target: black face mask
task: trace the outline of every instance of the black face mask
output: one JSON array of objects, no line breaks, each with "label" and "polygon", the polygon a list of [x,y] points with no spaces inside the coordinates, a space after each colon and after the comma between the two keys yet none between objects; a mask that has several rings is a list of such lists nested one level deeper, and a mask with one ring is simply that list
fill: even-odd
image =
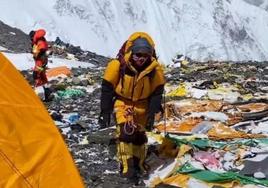
[{"label": "black face mask", "polygon": [[134,68],[139,72],[143,71],[144,69],[150,65],[151,61],[150,55],[146,54],[133,54],[131,58],[131,62]]},{"label": "black face mask", "polygon": [[148,60],[150,56],[148,54],[138,53],[137,54],[133,54],[132,57],[133,60],[137,66],[143,66],[144,63]]}]

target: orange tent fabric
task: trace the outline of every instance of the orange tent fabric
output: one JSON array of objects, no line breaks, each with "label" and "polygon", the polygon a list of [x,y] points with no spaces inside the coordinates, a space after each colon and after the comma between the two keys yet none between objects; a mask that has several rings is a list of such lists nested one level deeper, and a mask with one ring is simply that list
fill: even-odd
[{"label": "orange tent fabric", "polygon": [[238,131],[235,130],[231,128],[220,123],[216,124],[215,124],[213,128],[209,130],[207,135],[208,135],[210,139],[215,140],[224,140],[240,138],[264,138],[267,136],[260,134],[248,134],[244,132]]},{"label": "orange tent fabric", "polygon": [[2,53],[0,53],[0,126],[0,187],[13,188],[31,188],[35,187],[44,188],[79,188],[84,187],[80,175],[64,142],[57,128],[39,99],[23,77]]},{"label": "orange tent fabric", "polygon": [[200,100],[190,99],[186,99],[175,103],[172,101],[168,102],[166,105],[165,113],[167,114],[167,117],[174,116],[179,116],[177,115],[183,116],[189,113],[196,112],[216,111],[220,111],[221,109],[225,104],[223,101],[211,100]]},{"label": "orange tent fabric", "polygon": [[173,121],[175,122],[168,122],[167,126],[165,127],[166,126],[162,123],[159,123],[156,127],[157,130],[161,132],[165,132],[164,131],[171,133],[191,133],[192,129],[199,123],[203,121],[201,118],[188,118],[184,120],[179,122]]},{"label": "orange tent fabric", "polygon": [[59,75],[63,75],[61,74],[68,76],[72,75],[71,74],[71,70],[67,67],[65,66],[61,66],[59,67],[51,68],[46,71],[46,74],[48,78],[55,77]]}]

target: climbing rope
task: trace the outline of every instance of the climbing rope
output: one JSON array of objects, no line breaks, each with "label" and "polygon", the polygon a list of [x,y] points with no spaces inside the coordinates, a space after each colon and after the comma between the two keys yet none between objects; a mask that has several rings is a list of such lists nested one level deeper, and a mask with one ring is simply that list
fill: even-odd
[{"label": "climbing rope", "polygon": [[163,110],[164,124],[164,136],[168,135],[167,134],[167,130],[166,128],[167,124],[166,121],[167,117],[165,116],[167,116],[166,111],[166,93],[164,89],[163,96],[164,110]]},{"label": "climbing rope", "polygon": [[132,107],[127,106],[129,107],[126,107],[125,112],[126,112],[125,114],[126,122],[124,124],[123,130],[126,135],[133,135],[136,129],[137,129],[137,125],[134,122],[134,107],[130,106]]}]

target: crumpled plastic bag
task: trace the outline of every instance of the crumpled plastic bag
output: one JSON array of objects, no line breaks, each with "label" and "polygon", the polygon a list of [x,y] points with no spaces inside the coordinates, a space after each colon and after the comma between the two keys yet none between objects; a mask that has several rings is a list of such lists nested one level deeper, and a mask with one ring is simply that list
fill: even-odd
[{"label": "crumpled plastic bag", "polygon": [[75,89],[67,89],[63,91],[57,91],[57,95],[56,98],[61,99],[66,99],[76,97],[84,96],[85,94],[85,92],[81,90]]},{"label": "crumpled plastic bag", "polygon": [[203,151],[199,151],[194,154],[194,158],[198,161],[199,161],[205,166],[211,169],[217,169],[221,167],[220,163],[213,153],[211,153]]}]

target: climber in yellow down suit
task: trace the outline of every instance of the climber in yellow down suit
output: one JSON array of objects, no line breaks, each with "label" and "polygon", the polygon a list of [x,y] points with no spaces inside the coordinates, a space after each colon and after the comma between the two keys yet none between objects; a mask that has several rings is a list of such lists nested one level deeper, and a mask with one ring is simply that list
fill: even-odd
[{"label": "climber in yellow down suit", "polygon": [[99,119],[99,123],[102,128],[108,127],[110,123],[110,117],[112,112],[115,112],[117,127],[116,131],[117,139],[117,155],[121,170],[121,174],[136,183],[140,174],[146,173],[147,167],[144,162],[146,155],[146,148],[147,138],[145,131],[150,131],[153,126],[155,113],[162,111],[161,102],[165,81],[163,71],[161,66],[158,62],[155,52],[155,45],[152,39],[147,33],[141,32],[136,32],[131,35],[128,40],[124,43],[119,52],[116,59],[114,59],[109,62],[105,71],[102,83],[101,104],[101,111]]}]

